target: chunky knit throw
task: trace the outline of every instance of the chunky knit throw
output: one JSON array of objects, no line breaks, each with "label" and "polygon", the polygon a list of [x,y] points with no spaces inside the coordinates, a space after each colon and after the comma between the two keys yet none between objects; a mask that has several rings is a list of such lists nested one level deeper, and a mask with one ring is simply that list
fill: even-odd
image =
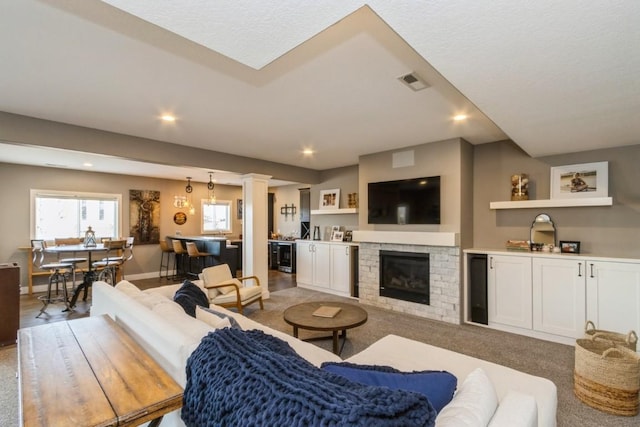
[{"label": "chunky knit throw", "polygon": [[186,368],[187,382],[183,398],[182,419],[189,427],[222,426],[405,426],[433,426],[437,414],[425,396],[417,393],[359,384],[316,367],[299,356],[286,342],[257,330],[244,331],[230,328],[224,328],[208,334],[188,359]]}]

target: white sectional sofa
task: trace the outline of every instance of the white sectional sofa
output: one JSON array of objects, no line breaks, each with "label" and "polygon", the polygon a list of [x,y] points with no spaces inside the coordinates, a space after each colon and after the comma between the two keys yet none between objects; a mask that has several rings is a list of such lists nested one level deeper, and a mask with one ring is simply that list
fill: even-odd
[{"label": "white sectional sofa", "polygon": [[[458,390],[452,401],[440,413],[436,421],[436,426],[463,426],[480,425],[517,427],[527,426],[552,427],[556,425],[557,393],[555,385],[549,380],[444,349],[393,335],[388,335],[345,361],[357,364],[390,366],[403,371],[445,370],[458,377]],[[187,358],[199,344],[201,339],[216,328],[205,322],[176,311],[172,298],[179,285],[172,285],[141,291],[124,280],[115,287],[103,282],[93,283],[93,302],[91,316],[108,314],[119,324],[184,388],[186,382],[185,370]],[[258,329],[284,340],[302,357],[318,367],[324,362],[342,362],[338,356],[321,348],[265,326],[243,316],[220,307],[214,307],[235,319],[244,330]],[[179,410],[164,417],[163,426],[182,426]]]}]

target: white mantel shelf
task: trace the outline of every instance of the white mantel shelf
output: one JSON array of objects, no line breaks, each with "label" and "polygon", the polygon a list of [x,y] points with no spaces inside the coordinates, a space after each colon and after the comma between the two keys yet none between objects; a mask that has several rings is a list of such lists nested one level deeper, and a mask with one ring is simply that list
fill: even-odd
[{"label": "white mantel shelf", "polygon": [[413,245],[438,246],[456,247],[459,246],[459,233],[449,232],[427,232],[405,231],[381,231],[359,230],[353,230],[353,242],[404,244]]},{"label": "white mantel shelf", "polygon": [[511,209],[534,208],[568,207],[606,206],[612,206],[613,202],[612,197],[595,197],[593,198],[582,198],[560,199],[531,200],[521,201],[510,201],[490,202],[490,209]]},{"label": "white mantel shelf", "polygon": [[318,215],[323,214],[321,215],[332,214],[354,214],[358,213],[358,209],[356,208],[342,208],[340,209],[324,209],[312,210],[310,211],[311,215]]}]

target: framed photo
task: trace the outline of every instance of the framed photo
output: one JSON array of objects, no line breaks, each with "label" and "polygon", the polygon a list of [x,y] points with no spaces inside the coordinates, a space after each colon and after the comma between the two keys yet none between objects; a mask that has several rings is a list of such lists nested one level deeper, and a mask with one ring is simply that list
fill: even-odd
[{"label": "framed photo", "polygon": [[331,241],[340,242],[342,242],[343,241],[344,233],[343,231],[335,231],[332,233],[331,240]]},{"label": "framed photo", "polygon": [[238,220],[242,220],[243,216],[243,199],[237,199],[237,218]]},{"label": "framed photo", "polygon": [[321,190],[320,192],[319,209],[335,210],[339,208],[340,189],[332,189],[330,190]]},{"label": "framed photo", "polygon": [[597,162],[554,167],[551,168],[551,181],[550,198],[554,199],[608,197],[608,162]]},{"label": "framed photo", "polygon": [[561,251],[561,253],[570,253],[579,254],[580,252],[580,242],[578,241],[560,241],[559,244]]}]

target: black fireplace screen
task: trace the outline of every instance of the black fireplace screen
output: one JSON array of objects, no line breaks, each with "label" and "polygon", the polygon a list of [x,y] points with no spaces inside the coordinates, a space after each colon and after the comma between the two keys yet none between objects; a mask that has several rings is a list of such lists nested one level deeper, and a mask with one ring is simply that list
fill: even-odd
[{"label": "black fireplace screen", "polygon": [[421,253],[390,251],[380,251],[380,272],[379,283],[381,296],[413,302],[429,305],[430,299],[429,254],[425,253]]}]

